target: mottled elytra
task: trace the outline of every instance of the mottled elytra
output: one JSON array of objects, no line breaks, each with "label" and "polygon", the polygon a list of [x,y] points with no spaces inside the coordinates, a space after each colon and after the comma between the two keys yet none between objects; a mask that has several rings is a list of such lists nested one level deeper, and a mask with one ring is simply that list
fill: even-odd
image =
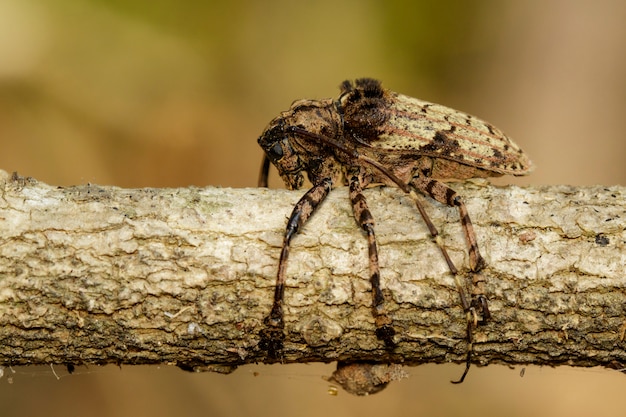
[{"label": "mottled elytra", "polygon": [[[265,153],[259,181],[259,186],[266,186],[270,161],[275,166],[288,188],[297,189],[303,186],[305,172],[312,186],[297,203],[288,220],[279,262],[272,310],[265,320],[266,329],[261,332],[260,346],[273,359],[280,359],[284,338],[283,303],[286,265],[291,240],[335,186],[348,185],[355,220],[367,235],[373,313],[377,336],[389,350],[395,347],[393,322],[387,313],[381,288],[377,245],[374,230],[374,222],[362,190],[374,183],[398,187],[411,197],[454,276],[462,307],[467,315],[468,352],[465,371],[457,382],[462,382],[470,367],[474,327],[490,317],[485,289],[485,280],[479,272],[485,266],[466,207],[459,195],[441,180],[500,176],[504,174],[525,175],[531,171],[532,163],[517,145],[497,128],[470,115],[442,106],[413,98],[384,89],[379,81],[363,77],[354,82],[344,81],[338,99],[296,100],[289,110],[272,120],[258,140]],[[472,276],[472,287],[469,297],[464,283],[438,235],[438,231],[424,210],[418,194],[428,196],[441,203],[458,209],[469,252],[469,266]]]}]

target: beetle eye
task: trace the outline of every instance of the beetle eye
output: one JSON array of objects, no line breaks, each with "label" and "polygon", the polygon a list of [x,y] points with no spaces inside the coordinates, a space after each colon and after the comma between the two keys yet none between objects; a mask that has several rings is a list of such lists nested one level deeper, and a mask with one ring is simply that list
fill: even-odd
[{"label": "beetle eye", "polygon": [[270,154],[271,152],[273,158],[278,159],[282,157],[283,155],[283,149],[280,143],[276,143],[272,148],[270,151]]}]

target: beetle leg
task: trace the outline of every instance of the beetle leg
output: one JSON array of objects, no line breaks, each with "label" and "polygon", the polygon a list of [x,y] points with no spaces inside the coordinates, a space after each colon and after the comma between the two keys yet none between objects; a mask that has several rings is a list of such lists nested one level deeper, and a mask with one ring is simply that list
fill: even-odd
[{"label": "beetle leg", "polygon": [[264,154],[259,175],[258,183],[258,187],[268,188],[268,180],[270,161],[266,154]]},{"label": "beetle leg", "polygon": [[327,196],[332,187],[332,181],[326,178],[314,186],[303,195],[294,208],[288,220],[279,261],[277,277],[275,287],[273,306],[271,311],[264,321],[266,328],[260,332],[261,340],[259,344],[260,348],[267,351],[269,357],[273,359],[277,359],[281,356],[281,352],[283,347],[284,335],[283,305],[286,267],[288,258],[291,239],[302,227],[320,204]]},{"label": "beetle leg", "polygon": [[[452,189],[445,184],[436,180],[422,177],[412,178],[411,185],[420,191],[428,195],[440,203],[445,204],[449,206],[458,208],[462,227],[469,247],[469,253],[470,269],[474,274],[478,274],[484,267],[486,263],[479,250],[476,236],[466,207],[459,195]],[[442,243],[438,237],[438,233],[431,221],[427,217],[416,196],[411,196],[416,203],[421,214],[428,226],[431,233],[437,242],[443,253],[448,263],[453,274],[457,274],[458,271],[453,266],[448,256]],[[472,280],[474,288],[472,295],[484,297],[484,278],[480,277]],[[476,306],[464,304],[464,308]],[[487,299],[479,301],[482,306]]]},{"label": "beetle leg", "polygon": [[477,241],[471,221],[466,207],[459,195],[452,189],[442,182],[435,180],[421,177],[419,178],[414,178],[410,184],[420,191],[428,195],[440,203],[445,204],[449,206],[458,208],[461,222],[469,248],[470,268],[473,272],[478,272],[485,267],[485,262],[479,251]]},{"label": "beetle leg", "polygon": [[423,207],[423,206],[416,193],[412,192],[410,195],[414,201],[421,216],[429,229],[430,233],[441,252],[455,280],[456,285],[464,311],[469,311],[471,306],[465,291],[464,285],[459,276],[458,270],[452,261],[440,237],[437,229]]},{"label": "beetle leg", "polygon": [[367,202],[362,192],[362,181],[357,173],[351,177],[349,184],[350,198],[352,205],[354,217],[361,228],[366,232],[368,241],[369,266],[370,272],[370,280],[372,288],[372,300],[373,298],[372,310],[375,321],[377,338],[385,342],[386,348],[391,349],[395,347],[395,343],[393,339],[395,332],[391,324],[391,319],[387,316],[384,305],[384,296],[381,289],[380,280],[380,274],[377,245],[374,229],[374,219],[368,207]]},{"label": "beetle leg", "polygon": [[468,314],[467,327],[466,333],[468,346],[467,349],[467,354],[465,364],[465,368],[463,373],[459,379],[455,381],[450,381],[454,384],[459,384],[463,382],[465,378],[468,373],[471,366],[471,361],[473,349],[473,330],[475,326],[474,322],[475,321],[471,320],[470,314]]},{"label": "beetle leg", "polygon": [[478,272],[485,267],[485,260],[480,254],[474,230],[466,207],[458,194],[444,183],[424,177],[417,177],[412,179],[411,184],[416,189],[428,195],[442,204],[458,208],[462,227],[469,247],[470,268],[473,273],[471,301],[468,300],[464,284],[458,274],[458,270],[452,262],[439,236],[436,228],[425,212],[417,195],[413,192],[409,193],[415,202],[420,213],[429,228],[430,232],[441,251],[454,277],[463,308],[467,315],[467,334],[468,350],[465,371],[459,380],[452,383],[462,383],[469,370],[473,348],[473,330],[479,323],[477,310],[482,314],[482,322],[486,321],[490,316],[484,288],[485,278]]}]

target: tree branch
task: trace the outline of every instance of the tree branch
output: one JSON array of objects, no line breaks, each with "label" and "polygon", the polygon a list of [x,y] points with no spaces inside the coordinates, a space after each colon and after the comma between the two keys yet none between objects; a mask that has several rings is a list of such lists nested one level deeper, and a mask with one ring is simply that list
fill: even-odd
[{"label": "tree branch", "polygon": [[[302,193],[281,190],[204,188],[156,189],[124,189],[98,186],[56,187],[0,172],[0,365],[50,364],[146,364],[169,363],[189,368],[206,365],[225,372],[243,363],[266,362],[265,353],[257,347],[264,317],[269,313],[286,218]],[[483,366],[491,363],[623,367],[626,362],[625,187],[497,187],[467,183],[452,185],[466,201],[487,266],[484,273],[492,320],[475,331],[474,361]],[[335,190],[294,241],[287,271],[285,362],[336,361],[400,362],[409,364],[465,361],[465,318],[449,270],[410,199],[394,188],[369,189],[365,193],[377,224],[382,280],[391,317],[398,334],[398,348],[389,353],[375,336],[372,316],[366,240],[354,221],[345,187]],[[456,210],[424,199],[456,265],[466,271],[467,252]]]}]

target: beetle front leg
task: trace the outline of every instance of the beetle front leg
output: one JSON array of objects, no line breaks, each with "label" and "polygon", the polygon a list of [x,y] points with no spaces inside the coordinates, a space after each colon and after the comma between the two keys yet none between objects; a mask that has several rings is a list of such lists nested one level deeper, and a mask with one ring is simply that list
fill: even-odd
[{"label": "beetle front leg", "polygon": [[294,208],[288,220],[279,261],[277,276],[275,287],[273,305],[270,314],[265,318],[264,323],[266,328],[260,332],[261,339],[259,343],[259,347],[267,352],[270,359],[279,359],[282,353],[284,338],[284,316],[283,307],[286,266],[292,237],[297,234],[316,209],[327,196],[332,187],[332,181],[329,179],[325,179],[315,185],[303,195]]},{"label": "beetle front leg", "polygon": [[267,188],[268,186],[268,177],[269,173],[270,161],[266,154],[263,155],[263,156],[260,173],[259,172],[258,187]]}]

